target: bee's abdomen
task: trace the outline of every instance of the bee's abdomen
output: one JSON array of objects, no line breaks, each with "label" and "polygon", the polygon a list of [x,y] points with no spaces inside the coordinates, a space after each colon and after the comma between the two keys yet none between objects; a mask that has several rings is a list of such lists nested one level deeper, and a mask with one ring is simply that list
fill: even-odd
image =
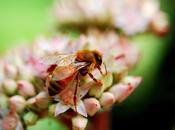
[{"label": "bee's abdomen", "polygon": [[58,94],[63,90],[59,84],[58,85],[55,81],[51,81],[53,82],[50,82],[50,86],[48,87],[48,91],[50,96],[54,96]]}]

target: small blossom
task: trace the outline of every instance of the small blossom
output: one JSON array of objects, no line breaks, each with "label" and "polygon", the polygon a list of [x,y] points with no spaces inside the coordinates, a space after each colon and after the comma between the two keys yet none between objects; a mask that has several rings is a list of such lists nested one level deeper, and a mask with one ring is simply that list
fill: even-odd
[{"label": "small blossom", "polygon": [[[87,83],[79,87],[79,93],[78,91],[79,101],[78,99],[76,109],[78,110],[75,110],[75,106],[73,101],[74,93],[74,88],[72,87],[69,88],[64,90],[64,92],[60,95],[63,97],[58,97],[57,100],[58,100],[61,102],[57,103],[55,111],[55,116],[57,116],[62,113],[66,111],[70,108],[73,109],[73,110],[78,112],[79,114],[84,116],[87,117],[87,113],[83,102],[81,99],[82,98],[87,94],[89,89],[94,86],[94,82],[90,82],[88,83]],[[64,97],[65,97],[64,101],[63,98]],[[69,95],[66,94],[71,94]]]}]

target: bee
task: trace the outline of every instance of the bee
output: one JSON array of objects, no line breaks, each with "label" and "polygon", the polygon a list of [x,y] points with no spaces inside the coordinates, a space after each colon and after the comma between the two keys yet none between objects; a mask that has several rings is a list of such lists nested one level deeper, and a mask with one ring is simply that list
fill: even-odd
[{"label": "bee", "polygon": [[[107,72],[105,64],[103,62],[102,58],[102,54],[98,51],[94,50],[95,51],[85,50],[81,50],[73,54],[67,54],[69,55],[63,54],[52,54],[47,56],[43,58],[43,62],[50,66],[47,70],[48,74],[49,73],[47,78],[46,79],[46,85],[49,95],[52,96],[59,95],[63,90],[67,88],[67,86],[72,86],[72,88],[75,84],[75,86],[73,101],[76,108],[77,100],[77,95],[78,89],[80,85],[80,80],[84,77],[88,75],[89,75],[91,79],[99,85],[102,85],[101,81],[96,79],[91,72],[96,69],[98,69],[101,74],[101,75],[105,75]],[[103,73],[101,68],[102,64],[104,64],[105,72],[106,73]]]}]

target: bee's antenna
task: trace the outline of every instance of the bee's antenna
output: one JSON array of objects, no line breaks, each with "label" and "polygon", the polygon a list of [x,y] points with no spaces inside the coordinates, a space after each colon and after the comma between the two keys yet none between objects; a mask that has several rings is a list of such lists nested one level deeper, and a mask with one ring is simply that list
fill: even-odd
[{"label": "bee's antenna", "polygon": [[103,71],[101,69],[99,65],[98,67],[97,67],[101,75],[105,75],[101,72]]}]

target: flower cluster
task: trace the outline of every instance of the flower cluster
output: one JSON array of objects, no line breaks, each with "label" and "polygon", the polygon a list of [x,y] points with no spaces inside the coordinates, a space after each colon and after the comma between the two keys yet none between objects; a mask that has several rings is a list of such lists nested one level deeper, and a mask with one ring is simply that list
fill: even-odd
[{"label": "flower cluster", "polygon": [[[19,48],[5,55],[1,62],[1,77],[0,94],[1,98],[0,103],[2,110],[8,110],[5,117],[2,121],[4,125],[7,119],[7,121],[11,122],[11,116],[15,119],[12,124],[14,123],[14,125],[8,126],[10,125],[4,126],[6,130],[6,127],[14,127],[10,129],[16,129],[20,126],[21,128],[21,122],[27,126],[35,124],[37,120],[41,117],[43,111],[48,111],[45,113],[57,116],[62,113],[66,113],[66,111],[70,108],[75,112],[75,107],[72,102],[74,94],[75,88],[71,87],[67,87],[61,94],[58,98],[51,98],[48,94],[45,83],[46,79],[48,75],[46,71],[48,66],[47,66],[41,62],[41,58],[47,54],[57,52],[62,53],[71,54],[79,50],[87,49],[92,50],[97,50],[103,53],[103,60],[107,67],[108,72],[106,76],[101,76],[96,70],[92,72],[94,76],[102,81],[102,86],[99,87],[97,84],[88,77],[84,78],[85,82],[80,86],[78,91],[79,99],[77,106],[77,112],[84,117],[80,118],[85,118],[93,115],[100,110],[108,110],[111,106],[117,102],[121,102],[137,87],[141,80],[141,77],[128,76],[128,72],[137,62],[139,60],[140,54],[137,48],[123,37],[118,36],[113,32],[101,32],[97,30],[92,30],[86,35],[81,35],[78,39],[74,40],[64,36],[58,36],[53,38],[47,39],[43,37],[38,38],[35,43],[31,46],[27,46]],[[13,109],[6,109],[11,107],[15,108],[15,111],[11,112]],[[73,120],[77,120],[74,117]]]},{"label": "flower cluster", "polygon": [[159,1],[157,0],[131,0],[133,1],[127,0],[82,0],[61,0],[56,4],[54,12],[55,16],[55,17],[58,22],[59,26],[74,26],[82,28],[89,26],[107,27],[122,30],[123,33],[127,35],[133,35],[137,33],[142,33],[146,31],[151,30],[157,34],[160,35],[165,35],[168,30],[168,25],[167,18],[166,14],[161,11],[160,12]]}]

